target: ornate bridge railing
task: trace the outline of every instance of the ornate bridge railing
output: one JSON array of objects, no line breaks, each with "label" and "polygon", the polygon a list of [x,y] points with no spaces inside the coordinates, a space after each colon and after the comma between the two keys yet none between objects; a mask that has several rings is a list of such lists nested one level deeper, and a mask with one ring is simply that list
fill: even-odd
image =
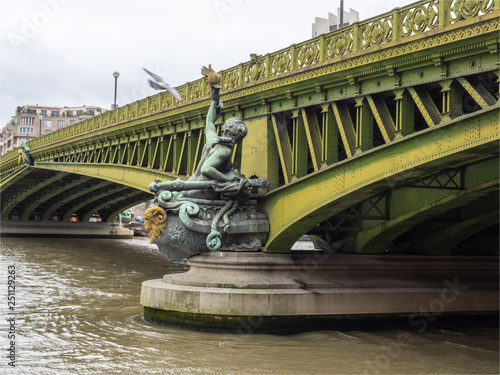
[{"label": "ornate bridge railing", "polygon": [[[368,50],[387,44],[402,44],[421,34],[444,27],[452,27],[479,17],[496,14],[499,8],[498,0],[431,0],[417,2],[381,15],[320,36],[275,52],[260,56],[253,55],[250,61],[220,72],[223,92],[229,93],[299,69],[308,68],[323,65],[342,58],[345,62],[341,68],[352,66],[345,57],[353,57]],[[184,100],[182,105],[170,95],[164,92],[132,103],[34,140],[29,143],[30,148],[35,148],[102,129],[130,122],[163,111],[168,111],[171,116],[182,112],[186,105],[206,98],[208,94],[208,85],[205,78],[178,87],[177,89]],[[17,152],[13,151],[1,158],[5,161],[14,156]],[[395,50],[392,55],[396,55],[399,51]],[[457,37],[465,38],[466,34]],[[433,43],[441,43],[438,39]],[[391,58],[390,53],[385,58]]]}]

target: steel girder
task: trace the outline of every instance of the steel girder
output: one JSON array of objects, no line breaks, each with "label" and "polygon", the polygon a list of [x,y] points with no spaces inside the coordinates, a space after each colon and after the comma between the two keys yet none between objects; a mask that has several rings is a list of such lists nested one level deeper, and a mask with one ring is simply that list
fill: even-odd
[{"label": "steel girder", "polygon": [[[430,128],[400,139],[362,154],[357,157],[346,159],[300,180],[294,181],[268,194],[262,206],[268,215],[272,224],[267,244],[267,251],[287,251],[300,236],[335,215],[339,214],[350,207],[387,190],[439,172],[444,169],[464,166],[486,159],[498,157],[499,124],[498,119],[498,105],[471,114],[462,116],[441,125],[437,128]],[[477,131],[473,137],[470,133],[471,123]],[[498,175],[491,180],[498,179]]]}]

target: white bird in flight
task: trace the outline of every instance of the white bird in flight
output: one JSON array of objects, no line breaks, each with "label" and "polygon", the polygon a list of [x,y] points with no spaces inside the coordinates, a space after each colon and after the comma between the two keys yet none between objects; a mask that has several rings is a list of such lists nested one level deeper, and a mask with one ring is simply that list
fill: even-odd
[{"label": "white bird in flight", "polygon": [[160,90],[166,90],[172,94],[178,101],[183,102],[183,100],[178,91],[170,85],[169,84],[164,82],[162,78],[156,74],[144,68],[143,69],[144,71],[154,78],[155,82],[150,79],[148,80],[149,84],[153,89]]}]

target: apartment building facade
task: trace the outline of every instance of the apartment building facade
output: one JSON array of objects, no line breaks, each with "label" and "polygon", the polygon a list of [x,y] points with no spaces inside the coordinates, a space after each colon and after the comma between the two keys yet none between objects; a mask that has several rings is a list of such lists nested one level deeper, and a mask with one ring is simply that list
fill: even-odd
[{"label": "apartment building facade", "polygon": [[16,113],[2,129],[0,141],[0,155],[3,155],[10,151],[18,148],[22,141],[28,141],[35,138],[74,124],[78,122],[100,114],[106,111],[106,109],[94,106],[64,107],[43,106],[35,105],[27,105],[17,108]]}]

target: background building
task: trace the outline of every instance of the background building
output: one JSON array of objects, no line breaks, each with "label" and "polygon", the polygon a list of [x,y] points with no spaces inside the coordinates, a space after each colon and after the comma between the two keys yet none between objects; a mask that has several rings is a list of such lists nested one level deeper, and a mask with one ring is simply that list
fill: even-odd
[{"label": "background building", "polygon": [[359,21],[359,12],[350,8],[349,11],[343,11],[343,25],[340,25],[340,15],[339,17],[341,11],[339,6],[337,9],[337,15],[330,13],[328,14],[328,18],[315,17],[315,21],[312,25],[312,37],[316,37],[324,33],[327,33],[349,25],[355,22]]},{"label": "background building", "polygon": [[100,114],[107,110],[94,106],[68,107],[55,107],[32,105],[26,105],[21,107],[17,107],[16,114],[11,119],[3,128],[1,132],[0,145],[0,155],[3,155],[12,150],[18,148],[22,141],[28,141],[42,135],[48,134],[58,129],[73,125],[78,122]]}]

